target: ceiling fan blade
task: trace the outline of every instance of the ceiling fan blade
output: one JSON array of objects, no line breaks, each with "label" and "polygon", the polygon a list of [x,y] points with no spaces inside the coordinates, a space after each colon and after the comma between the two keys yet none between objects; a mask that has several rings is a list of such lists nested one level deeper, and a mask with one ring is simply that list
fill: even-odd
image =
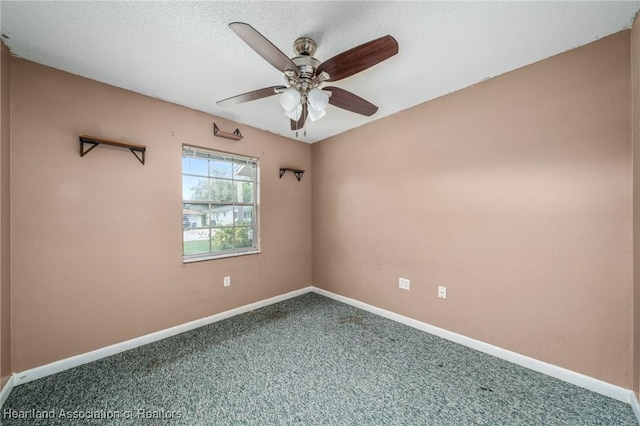
[{"label": "ceiling fan blade", "polygon": [[228,25],[235,33],[253,49],[273,66],[282,72],[289,70],[299,74],[298,67],[281,51],[266,38],[251,26],[245,23],[238,22],[234,22]]},{"label": "ceiling fan blade", "polygon": [[337,107],[356,113],[367,116],[371,116],[378,110],[377,106],[350,92],[337,87],[326,87],[322,89],[333,92],[329,98],[329,103]]},{"label": "ceiling fan blade", "polygon": [[392,36],[387,35],[348,50],[335,56],[320,64],[316,72],[317,75],[324,71],[328,73],[330,77],[327,81],[336,81],[353,75],[377,64],[391,57],[398,53],[398,43]]},{"label": "ceiling fan blade", "polygon": [[306,102],[303,106],[302,112],[299,120],[298,121],[290,120],[291,124],[291,130],[299,130],[303,128],[308,115],[307,105]]},{"label": "ceiling fan blade", "polygon": [[222,106],[228,106],[255,100],[271,96],[277,94],[279,90],[287,89],[285,86],[273,86],[237,95],[217,102],[217,105]]}]

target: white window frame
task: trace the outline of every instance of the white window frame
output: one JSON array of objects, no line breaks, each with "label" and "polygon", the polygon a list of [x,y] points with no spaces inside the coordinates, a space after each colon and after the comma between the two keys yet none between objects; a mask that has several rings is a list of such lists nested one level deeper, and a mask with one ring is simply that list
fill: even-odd
[{"label": "white window frame", "polygon": [[[185,263],[247,255],[260,253],[259,246],[259,159],[191,145],[186,144],[182,145],[181,165],[182,171],[181,175],[182,183],[183,233],[182,244],[183,262]],[[253,202],[248,202],[233,200],[221,200],[205,199],[191,200],[191,196],[185,193],[185,177],[192,177],[202,179],[213,179],[231,182],[232,187],[235,183],[253,183]],[[252,247],[236,247],[220,250],[213,250],[211,239],[209,236],[209,251],[191,254],[185,254],[186,231],[198,231],[211,234],[213,230],[230,230],[235,245],[236,229],[246,229],[252,233]],[[231,163],[231,177],[212,176],[210,166],[206,175],[193,172],[186,172],[184,168],[184,158],[195,158],[214,160],[219,163]],[[198,205],[204,207],[203,214],[207,211],[212,212],[214,207],[223,209],[222,214],[215,217],[222,217],[228,220],[228,208],[231,213],[231,224],[219,224],[212,219],[214,213],[208,213],[206,223],[195,224],[190,222],[189,228],[186,226],[187,216],[184,211],[187,205]],[[252,222],[251,226],[241,225],[236,225],[236,219],[235,215],[237,207],[252,207]],[[236,166],[247,164],[251,167],[255,166],[255,172],[251,179],[236,179]]]}]

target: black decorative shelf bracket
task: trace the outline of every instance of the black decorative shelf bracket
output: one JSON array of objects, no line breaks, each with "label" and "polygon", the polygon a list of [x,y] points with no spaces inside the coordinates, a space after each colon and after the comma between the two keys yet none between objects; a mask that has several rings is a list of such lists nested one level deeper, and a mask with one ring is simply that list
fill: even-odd
[{"label": "black decorative shelf bracket", "polygon": [[[145,163],[145,158],[146,146],[106,139],[99,138],[87,135],[81,135],[79,138],[80,156],[83,157],[89,152],[99,145],[102,144],[124,148],[129,149],[140,162],[144,165]],[[84,144],[90,144],[92,146],[85,150]]]},{"label": "black decorative shelf bracket", "polygon": [[295,169],[287,168],[280,168],[279,175],[280,179],[288,170],[294,174],[298,181],[300,181],[304,172],[304,170]]},{"label": "black decorative shelf bracket", "polygon": [[234,140],[239,140],[243,138],[243,136],[240,132],[238,128],[232,133],[221,131],[215,123],[214,124],[214,136],[216,136]]}]

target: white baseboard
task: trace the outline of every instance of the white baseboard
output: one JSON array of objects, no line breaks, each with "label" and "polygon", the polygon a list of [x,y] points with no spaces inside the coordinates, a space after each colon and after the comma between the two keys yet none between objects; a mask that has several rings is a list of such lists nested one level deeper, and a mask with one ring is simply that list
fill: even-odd
[{"label": "white baseboard", "polygon": [[224,312],[206,317],[126,341],[57,361],[38,367],[15,374],[11,378],[16,380],[11,383],[16,386],[75,367],[110,356],[141,346],[210,324],[247,312],[311,292],[311,286],[301,289],[229,310]]},{"label": "white baseboard", "polygon": [[13,389],[14,385],[14,377],[15,376],[11,375],[5,384],[0,392],[0,408],[1,408],[6,400]]},{"label": "white baseboard", "polygon": [[[560,367],[550,364],[474,339],[389,311],[312,286],[312,291],[327,297],[412,327],[491,355],[530,369],[595,392],[633,405],[632,401],[637,402],[633,391]],[[638,410],[635,415],[638,416]]]}]

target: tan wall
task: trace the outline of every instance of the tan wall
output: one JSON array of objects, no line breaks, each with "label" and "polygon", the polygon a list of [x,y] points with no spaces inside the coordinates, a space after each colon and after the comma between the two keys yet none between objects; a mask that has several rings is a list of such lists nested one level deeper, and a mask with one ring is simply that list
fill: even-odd
[{"label": "tan wall", "polygon": [[10,83],[9,79],[10,69],[10,57],[9,52],[4,43],[0,42],[1,55],[0,60],[0,183],[0,387],[5,384],[11,373],[10,355],[11,341],[10,333],[11,319],[10,311],[11,307],[10,300],[10,212],[9,186],[10,162],[9,146],[10,142]]},{"label": "tan wall", "polygon": [[[626,31],[427,103],[313,145],[313,285],[495,345],[631,389],[632,385],[632,231],[632,181],[630,103],[630,35]],[[411,291],[398,290],[398,277],[411,279]],[[437,299],[437,285],[448,286],[448,300]]]},{"label": "tan wall", "polygon": [[640,24],[637,19],[631,30],[631,71],[632,93],[632,130],[633,152],[633,261],[634,265],[633,290],[633,372],[633,389],[638,397],[640,390]]},{"label": "tan wall", "polygon": [[[212,137],[213,120],[225,131],[237,128],[234,123],[14,58],[11,62],[12,152],[11,184],[13,304],[12,371],[20,371],[306,286],[311,283],[311,235],[313,239],[313,284],[493,344],[637,391],[638,357],[631,350],[632,320],[632,248],[639,240],[629,232],[638,215],[632,216],[630,49],[638,44],[636,32],[624,32],[310,146],[241,125],[245,140],[234,142]],[[261,158],[262,255],[184,265],[181,260],[180,147],[183,142]],[[77,135],[85,132],[148,145],[147,165],[141,166],[128,151],[100,146],[82,159],[77,152]],[[3,55],[1,185],[2,241],[6,238],[6,203],[5,68]],[[0,308],[2,378],[8,373],[6,269],[3,260]],[[311,169],[299,183],[292,176],[276,177],[280,165]],[[398,276],[411,278],[411,292],[397,289]],[[436,286],[448,286],[448,300],[436,299]],[[223,275],[232,275],[232,287],[224,289],[221,284]],[[311,187],[313,181],[313,235],[311,231]]]},{"label": "tan wall", "polygon": [[[214,137],[212,130],[214,120],[223,131],[234,131],[237,124],[13,57],[11,65],[12,136],[11,141],[11,167],[13,340],[12,369],[20,371],[311,285],[311,172],[299,182],[289,175],[278,179],[278,170],[282,165],[310,170],[310,145],[240,125],[244,139],[238,142]],[[187,264],[182,264],[181,144],[192,144],[260,158],[260,188],[261,254]],[[147,145],[147,164],[142,166],[128,150],[100,146],[81,159],[78,152],[78,134],[89,134]],[[232,287],[223,288],[223,276],[231,275]]]}]

